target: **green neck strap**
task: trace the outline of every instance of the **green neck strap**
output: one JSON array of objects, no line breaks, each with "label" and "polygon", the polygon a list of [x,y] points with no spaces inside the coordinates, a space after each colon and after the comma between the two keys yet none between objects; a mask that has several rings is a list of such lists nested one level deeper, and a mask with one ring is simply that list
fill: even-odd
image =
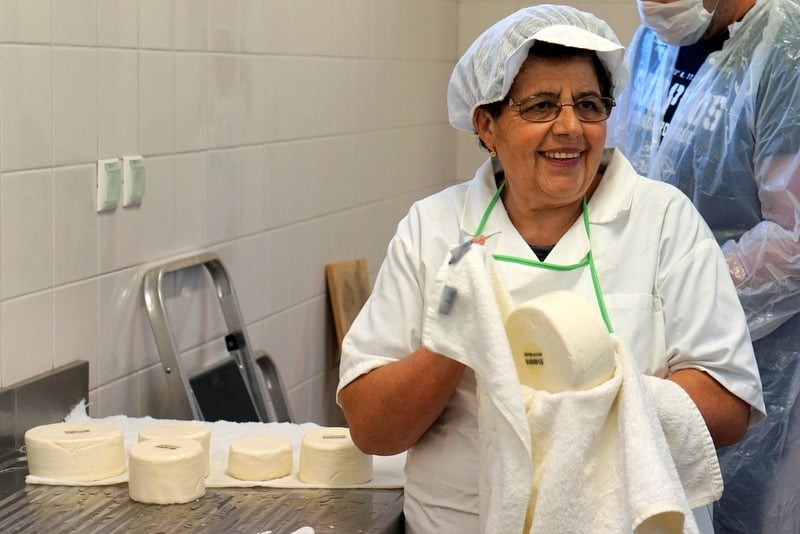
[{"label": "green neck strap", "polygon": [[[565,265],[543,262],[539,262],[523,258],[498,254],[493,254],[494,260],[519,264],[531,267],[563,272],[570,271],[585,267],[589,267],[596,299],[603,319],[608,331],[613,334],[613,329],[610,321],[602,294],[591,248],[591,239],[587,200],[585,196],[582,201],[583,208],[582,215],[585,230],[590,243],[589,251],[583,260],[575,264]],[[482,236],[489,217],[500,197],[505,185],[504,180],[497,189],[486,209],[473,236],[475,238]]]}]

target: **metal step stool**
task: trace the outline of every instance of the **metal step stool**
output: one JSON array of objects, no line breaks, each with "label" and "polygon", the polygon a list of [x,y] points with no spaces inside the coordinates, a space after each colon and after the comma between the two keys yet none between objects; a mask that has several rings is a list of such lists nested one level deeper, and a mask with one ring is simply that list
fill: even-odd
[{"label": "metal step stool", "polygon": [[[220,258],[215,253],[203,253],[198,255],[168,262],[150,269],[144,274],[143,293],[148,316],[162,364],[170,394],[168,416],[179,419],[273,422],[292,422],[289,404],[277,370],[270,356],[264,351],[252,352],[231,280]],[[202,266],[209,274],[221,307],[227,330],[224,341],[229,355],[194,374],[186,374],[173,334],[170,329],[162,290],[165,276],[192,268]]]}]

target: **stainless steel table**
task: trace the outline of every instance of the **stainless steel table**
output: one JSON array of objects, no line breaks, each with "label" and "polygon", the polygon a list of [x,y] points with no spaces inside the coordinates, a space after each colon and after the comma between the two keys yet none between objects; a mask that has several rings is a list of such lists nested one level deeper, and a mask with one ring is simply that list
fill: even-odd
[{"label": "stainless steel table", "polygon": [[64,486],[24,485],[24,470],[18,468],[0,471],[0,533],[148,533],[260,533],[287,534],[304,526],[312,526],[316,533],[335,533],[402,534],[404,530],[402,514],[403,490],[349,489],[326,490],[316,489],[227,488],[209,488],[203,498],[186,504],[164,505],[143,504],[130,500],[126,484],[110,486]]}]

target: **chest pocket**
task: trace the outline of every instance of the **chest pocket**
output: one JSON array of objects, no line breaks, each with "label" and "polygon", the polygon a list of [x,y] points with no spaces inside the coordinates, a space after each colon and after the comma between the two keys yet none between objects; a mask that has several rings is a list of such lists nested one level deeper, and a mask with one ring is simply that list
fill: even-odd
[{"label": "chest pocket", "polygon": [[663,310],[660,299],[650,294],[606,294],[604,296],[606,306],[614,331],[636,361],[639,368],[645,374],[662,377],[666,376],[668,367],[666,357],[664,322]]}]

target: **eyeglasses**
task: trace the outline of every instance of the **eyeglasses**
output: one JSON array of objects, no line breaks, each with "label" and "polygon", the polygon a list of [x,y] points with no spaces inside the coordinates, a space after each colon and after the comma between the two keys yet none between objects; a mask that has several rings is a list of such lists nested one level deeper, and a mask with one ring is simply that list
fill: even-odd
[{"label": "eyeglasses", "polygon": [[578,120],[582,122],[600,122],[607,119],[616,103],[614,99],[609,97],[589,96],[581,98],[571,104],[561,103],[552,97],[535,95],[524,99],[519,102],[515,102],[509,96],[508,101],[508,107],[515,109],[523,120],[536,123],[541,123],[553,121],[558,117],[564,106],[571,106]]}]

